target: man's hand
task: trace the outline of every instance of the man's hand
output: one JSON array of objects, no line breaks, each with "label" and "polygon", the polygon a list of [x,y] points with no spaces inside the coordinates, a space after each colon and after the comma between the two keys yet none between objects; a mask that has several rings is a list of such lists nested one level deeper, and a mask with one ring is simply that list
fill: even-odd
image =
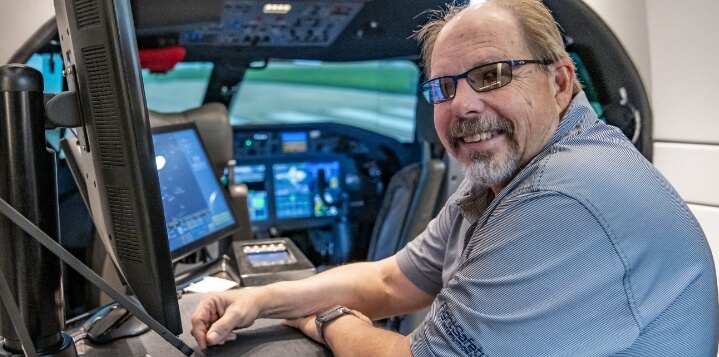
[{"label": "man's hand", "polygon": [[[320,337],[315,323],[316,315],[309,316],[295,319],[286,319],[282,321],[283,324],[300,330],[306,335],[319,343],[326,344],[326,342]],[[330,321],[325,325],[330,325],[335,321],[344,318],[350,318],[359,319],[363,323],[372,327],[372,323],[369,318],[354,309],[355,316],[348,314],[339,317],[335,320]]]},{"label": "man's hand", "polygon": [[191,333],[197,341],[200,348],[204,349],[209,345],[221,344],[228,340],[234,340],[235,336],[231,330],[251,326],[259,315],[259,309],[256,303],[252,288],[228,291],[221,293],[211,293],[204,296],[198,305],[191,319],[192,328]]},{"label": "man's hand", "polygon": [[[191,332],[201,349],[233,338],[232,330],[252,325],[257,318],[278,318],[295,319],[305,316],[312,316],[335,305],[342,305],[359,310],[374,318],[381,318],[405,313],[430,304],[434,298],[410,282],[400,269],[394,256],[380,261],[349,264],[338,267],[299,281],[283,281],[260,287],[246,288],[215,294],[208,294],[201,300],[191,320],[192,326]],[[368,318],[342,317],[336,322],[331,322],[324,332],[335,331],[340,335],[354,334],[353,341],[343,340],[341,346],[329,346],[335,349],[355,349],[359,346],[369,347],[367,356],[377,356],[385,354],[395,357],[404,355],[382,345],[368,346],[366,338],[380,336],[376,341],[388,342],[390,346],[397,346],[403,351],[409,351],[409,340],[404,341],[401,335],[372,327]],[[299,328],[309,336],[318,339],[313,316],[287,323]],[[344,324],[351,331],[343,331]],[[328,337],[329,345],[333,343],[332,338]]]}]

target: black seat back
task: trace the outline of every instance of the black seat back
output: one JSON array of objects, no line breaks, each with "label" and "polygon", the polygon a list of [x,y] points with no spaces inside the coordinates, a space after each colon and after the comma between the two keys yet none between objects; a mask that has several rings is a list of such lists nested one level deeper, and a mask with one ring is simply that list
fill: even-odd
[{"label": "black seat back", "polygon": [[367,259],[371,261],[380,260],[393,255],[424,230],[429,222],[435,215],[439,206],[437,202],[441,189],[441,185],[444,180],[446,165],[436,150],[441,144],[433,124],[433,106],[422,98],[418,98],[416,110],[416,137],[423,144],[422,160],[402,168],[392,177],[386,191],[370,241]]}]

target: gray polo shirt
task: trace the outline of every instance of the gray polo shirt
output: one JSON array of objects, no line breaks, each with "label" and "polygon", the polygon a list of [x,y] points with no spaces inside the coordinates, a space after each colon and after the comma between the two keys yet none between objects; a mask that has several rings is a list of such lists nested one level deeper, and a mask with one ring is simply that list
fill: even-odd
[{"label": "gray polo shirt", "polygon": [[633,146],[619,130],[600,122],[582,91],[573,99],[552,141],[492,200],[487,199],[488,188],[477,187],[466,179],[427,229],[397,254],[399,265],[406,276],[418,287],[437,296],[426,319],[411,335],[411,347],[415,356],[597,356],[620,355],[645,356],[716,356],[719,313],[715,272],[709,246],[699,225],[683,201],[665,179]]}]

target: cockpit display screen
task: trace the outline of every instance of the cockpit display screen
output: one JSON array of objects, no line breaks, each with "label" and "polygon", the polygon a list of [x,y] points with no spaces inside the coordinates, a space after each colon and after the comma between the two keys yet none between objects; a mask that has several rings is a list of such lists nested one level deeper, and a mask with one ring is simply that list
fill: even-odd
[{"label": "cockpit display screen", "polygon": [[258,165],[239,165],[234,167],[234,184],[244,183],[247,187],[247,201],[250,221],[263,221],[269,219],[269,211],[267,199],[267,191],[265,185],[265,176],[266,167],[263,163]]},{"label": "cockpit display screen", "polygon": [[303,153],[307,151],[307,142],[308,138],[306,132],[281,132],[282,153]]},{"label": "cockpit display screen", "polygon": [[281,163],[272,165],[274,181],[274,189],[276,218],[281,219],[334,216],[339,213],[336,204],[341,200],[340,173],[340,166],[338,161],[330,161],[328,162],[305,162]]}]

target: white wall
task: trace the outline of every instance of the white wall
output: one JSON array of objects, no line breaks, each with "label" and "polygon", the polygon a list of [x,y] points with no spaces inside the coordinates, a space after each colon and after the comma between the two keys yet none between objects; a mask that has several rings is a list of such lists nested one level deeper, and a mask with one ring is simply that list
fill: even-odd
[{"label": "white wall", "polygon": [[52,0],[0,0],[0,35],[0,64],[6,64],[8,60],[15,52],[37,29],[54,15],[54,8]]},{"label": "white wall", "polygon": [[[717,0],[653,0],[647,3],[648,25],[650,29],[649,41],[652,59],[652,74],[657,82],[654,88],[656,93],[653,104],[655,112],[655,140],[661,142],[686,142],[719,145],[719,124],[716,119],[715,106],[719,84],[719,4]],[[719,207],[719,198],[712,202]],[[715,168],[719,162],[713,161]]]},{"label": "white wall", "polygon": [[719,123],[716,106],[719,87],[719,1],[715,0],[583,0],[596,11],[615,32],[637,66],[649,92],[653,111],[654,163],[688,203],[702,226],[713,250],[716,264],[719,268]]},{"label": "white wall", "polygon": [[719,123],[716,112],[717,96],[719,90],[719,0],[652,0],[646,2],[651,62],[654,119],[655,163],[688,202],[703,227],[713,249],[715,262],[719,263]]}]

